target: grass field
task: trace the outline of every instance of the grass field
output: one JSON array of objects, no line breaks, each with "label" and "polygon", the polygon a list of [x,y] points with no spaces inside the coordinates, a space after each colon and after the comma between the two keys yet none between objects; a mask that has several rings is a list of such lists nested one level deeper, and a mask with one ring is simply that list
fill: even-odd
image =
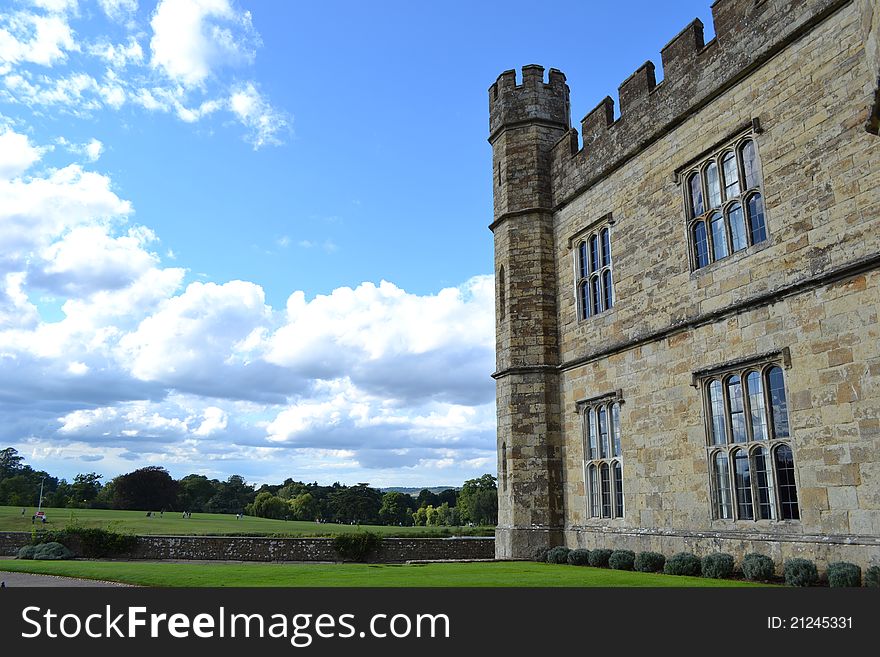
[{"label": "grass field", "polygon": [[584,567],[524,562],[437,563],[420,565],[232,563],[216,561],[205,568],[205,562],[193,563],[89,561],[34,562],[0,559],[0,571],[9,571],[71,576],[90,579],[108,580],[153,587],[603,587],[743,587],[762,585],[749,582],[651,574]]},{"label": "grass field", "polygon": [[[35,527],[49,529],[61,529],[74,522],[85,527],[97,527],[140,535],[263,535],[324,536],[359,530],[367,530],[388,536],[405,536],[430,533],[449,535],[459,533],[461,528],[439,527],[406,527],[355,525],[276,520],[244,516],[240,520],[231,514],[193,513],[191,518],[183,519],[181,513],[166,512],[163,517],[146,517],[146,512],[91,509],[60,509],[43,507],[47,517],[47,523],[32,524],[31,519],[35,509],[27,508],[24,516],[20,507],[0,506],[0,531],[30,531]],[[493,528],[483,528],[485,535],[493,535]],[[473,533],[475,528],[466,528],[468,533]]]}]

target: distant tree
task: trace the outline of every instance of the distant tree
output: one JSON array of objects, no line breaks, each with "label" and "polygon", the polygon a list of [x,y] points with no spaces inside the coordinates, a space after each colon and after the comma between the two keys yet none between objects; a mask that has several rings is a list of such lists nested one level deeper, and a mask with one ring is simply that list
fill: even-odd
[{"label": "distant tree", "polygon": [[115,479],[115,484],[113,500],[114,508],[136,510],[157,510],[173,508],[177,498],[178,484],[163,467],[156,466],[148,466],[120,476]]},{"label": "distant tree", "polygon": [[280,497],[287,500],[292,500],[298,496],[307,492],[308,488],[304,483],[293,481],[288,479],[282,487],[275,493]]},{"label": "distant tree", "polygon": [[428,518],[427,517],[427,507],[419,507],[412,515],[414,525],[419,526],[426,526]]},{"label": "distant tree", "polygon": [[432,524],[438,526],[456,526],[460,524],[460,518],[457,508],[449,506],[448,502],[443,502],[440,506],[435,509],[434,519]]},{"label": "distant tree", "polygon": [[205,475],[191,474],[179,480],[178,496],[176,510],[195,512],[203,512],[210,499],[219,492],[221,484],[215,479],[208,479]]},{"label": "distant tree", "polygon": [[382,523],[386,525],[410,525],[413,523],[412,516],[414,501],[410,495],[393,491],[384,494],[379,512],[379,518]]},{"label": "distant tree", "polygon": [[297,520],[314,520],[320,517],[318,505],[313,496],[309,492],[304,492],[289,501],[292,517]]},{"label": "distant tree", "polygon": [[456,490],[452,488],[444,490],[437,494],[438,502],[440,504],[447,503],[451,507],[455,507],[457,504],[457,500],[458,494]]},{"label": "distant tree", "polygon": [[105,509],[109,509],[113,508],[113,501],[115,492],[116,478],[114,478],[106,483],[102,488],[95,499],[91,504],[92,508]]},{"label": "distant tree", "polygon": [[24,465],[24,457],[20,456],[17,450],[11,447],[0,450],[0,480],[20,474],[25,467],[30,467]]},{"label": "distant tree", "polygon": [[98,496],[103,486],[100,481],[103,476],[96,473],[93,472],[85,474],[77,474],[71,486],[71,502],[67,506],[84,507],[88,507]]},{"label": "distant tree", "polygon": [[35,486],[31,477],[24,474],[12,475],[0,480],[0,501],[3,505],[18,506],[36,506],[38,503],[39,491],[39,481],[37,481]]},{"label": "distant tree", "polygon": [[438,506],[440,502],[438,495],[427,489],[422,489],[416,499],[416,501],[419,507]]},{"label": "distant tree", "polygon": [[341,521],[368,524],[374,524],[378,522],[378,513],[381,506],[381,495],[378,490],[371,488],[364,483],[349,487],[340,487],[330,495],[330,505],[336,519]]},{"label": "distant tree", "polygon": [[498,504],[496,478],[488,473],[478,478],[466,481],[461,489],[458,500],[458,507],[462,520],[472,522],[479,525],[497,525]]},{"label": "distant tree", "polygon": [[219,483],[219,491],[205,504],[205,511],[216,513],[238,513],[244,511],[247,505],[253,502],[255,497],[254,487],[247,484],[244,478],[239,475],[231,475],[226,482]]},{"label": "distant tree", "polygon": [[256,494],[254,502],[246,506],[246,511],[249,515],[253,515],[259,517],[277,519],[284,519],[290,515],[290,508],[287,501],[266,491]]}]

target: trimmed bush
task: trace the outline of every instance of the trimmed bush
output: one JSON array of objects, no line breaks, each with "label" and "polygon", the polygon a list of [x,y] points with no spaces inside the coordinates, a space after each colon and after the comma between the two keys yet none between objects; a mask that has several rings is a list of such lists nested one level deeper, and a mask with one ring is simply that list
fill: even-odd
[{"label": "trimmed bush", "polygon": [[350,561],[361,562],[366,561],[371,554],[378,550],[382,542],[382,538],[377,534],[365,531],[360,531],[340,534],[333,539],[333,548],[343,561]]},{"label": "trimmed bush", "polygon": [[609,567],[616,570],[623,570],[630,571],[634,569],[635,553],[630,550],[614,550],[609,557]]},{"label": "trimmed bush", "polygon": [[567,559],[568,565],[585,566],[589,565],[589,561],[590,551],[585,549],[574,549],[569,552]]},{"label": "trimmed bush", "polygon": [[609,564],[609,560],[613,550],[605,549],[591,550],[589,556],[589,565],[593,567],[598,567],[607,568]]},{"label": "trimmed bush", "polygon": [[20,559],[30,560],[34,558],[34,554],[36,550],[36,547],[32,545],[26,545],[19,549],[17,554],[17,558]]},{"label": "trimmed bush", "polygon": [[773,578],[775,574],[775,565],[772,559],[765,555],[757,553],[748,553],[743,557],[742,568],[743,574],[746,579],[754,581],[767,581]]},{"label": "trimmed bush", "polygon": [[663,571],[666,560],[665,556],[657,552],[645,551],[637,554],[634,563],[634,567],[635,571],[653,573]]},{"label": "trimmed bush", "polygon": [[547,563],[563,564],[567,564],[568,560],[569,548],[562,546],[557,546],[549,550],[547,554]]},{"label": "trimmed bush", "polygon": [[60,543],[56,542],[48,542],[35,547],[33,559],[38,560],[63,560],[72,558],[73,554],[69,549]]},{"label": "trimmed bush", "polygon": [[880,566],[875,565],[868,568],[865,574],[865,587],[880,588]]},{"label": "trimmed bush", "polygon": [[828,583],[830,587],[861,587],[861,568],[855,564],[847,562],[833,562],[828,565],[827,572]]},{"label": "trimmed bush", "polygon": [[783,574],[786,585],[790,586],[805,587],[816,585],[819,581],[817,569],[815,563],[809,560],[801,558],[792,558],[785,561]]},{"label": "trimmed bush", "polygon": [[537,562],[545,563],[548,561],[547,557],[549,552],[549,548],[539,548],[535,554],[534,560]]},{"label": "trimmed bush", "polygon": [[52,542],[57,542],[67,546],[71,546],[76,553],[87,558],[98,558],[118,556],[123,555],[131,551],[136,547],[138,538],[134,535],[101,528],[88,528],[75,525],[70,525],[64,529],[53,531],[36,531],[32,533],[32,544],[37,545]]},{"label": "trimmed bush", "polygon": [[725,553],[717,553],[704,556],[701,563],[701,572],[703,577],[721,579],[728,578],[733,574],[734,568],[734,559],[732,555]]},{"label": "trimmed bush", "polygon": [[669,575],[692,576],[700,576],[701,572],[701,560],[693,554],[688,552],[681,552],[674,555],[670,559],[666,561],[663,572]]}]

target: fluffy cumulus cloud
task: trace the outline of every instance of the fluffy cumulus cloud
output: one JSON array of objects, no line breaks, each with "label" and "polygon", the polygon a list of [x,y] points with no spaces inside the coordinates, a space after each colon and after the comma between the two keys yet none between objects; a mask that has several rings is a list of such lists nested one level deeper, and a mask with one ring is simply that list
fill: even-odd
[{"label": "fluffy cumulus cloud", "polygon": [[82,469],[82,464],[98,463],[111,474],[147,464],[165,465],[180,476],[195,469],[222,477],[236,471],[263,481],[293,477],[395,484],[458,481],[494,468],[493,338],[492,279],[483,275],[433,294],[415,295],[390,282],[366,283],[310,298],[294,290],[283,309],[270,307],[260,286],[249,281],[187,282],[187,271],[163,262],[160,236],[133,221],[132,204],[116,192],[108,175],[92,169],[101,147],[55,142],[83,160],[60,168],[45,167],[41,158],[49,148],[8,127],[0,136],[0,443],[14,445],[43,467]]},{"label": "fluffy cumulus cloud", "polygon": [[255,148],[282,143],[290,131],[291,117],[273,104],[246,75],[262,42],[253,26],[251,14],[237,6],[235,0],[160,0],[150,14],[139,9],[137,0],[98,0],[100,11],[79,6],[77,0],[39,0],[32,5],[0,11],[0,100],[36,107],[47,107],[76,116],[93,116],[103,110],[117,111],[126,106],[168,114],[188,123],[204,121],[218,113],[235,120],[244,128],[244,136]]}]

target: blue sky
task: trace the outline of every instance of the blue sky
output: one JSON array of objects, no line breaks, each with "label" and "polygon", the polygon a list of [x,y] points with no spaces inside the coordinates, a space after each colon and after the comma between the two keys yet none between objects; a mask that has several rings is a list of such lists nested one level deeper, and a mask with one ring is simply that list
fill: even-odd
[{"label": "blue sky", "polygon": [[487,138],[487,89],[501,71],[533,63],[564,70],[571,88],[574,124],[648,58],[661,76],[659,49],[696,16],[712,35],[709,1],[576,3],[258,2],[239,0],[5,0],[0,7],[0,444],[14,446],[35,466],[63,476],[95,470],[108,477],[146,465],[163,465],[176,476],[197,472],[224,478],[235,472],[256,483],[287,478],[386,486],[452,484],[494,470],[494,322],[492,316],[491,153]]}]

